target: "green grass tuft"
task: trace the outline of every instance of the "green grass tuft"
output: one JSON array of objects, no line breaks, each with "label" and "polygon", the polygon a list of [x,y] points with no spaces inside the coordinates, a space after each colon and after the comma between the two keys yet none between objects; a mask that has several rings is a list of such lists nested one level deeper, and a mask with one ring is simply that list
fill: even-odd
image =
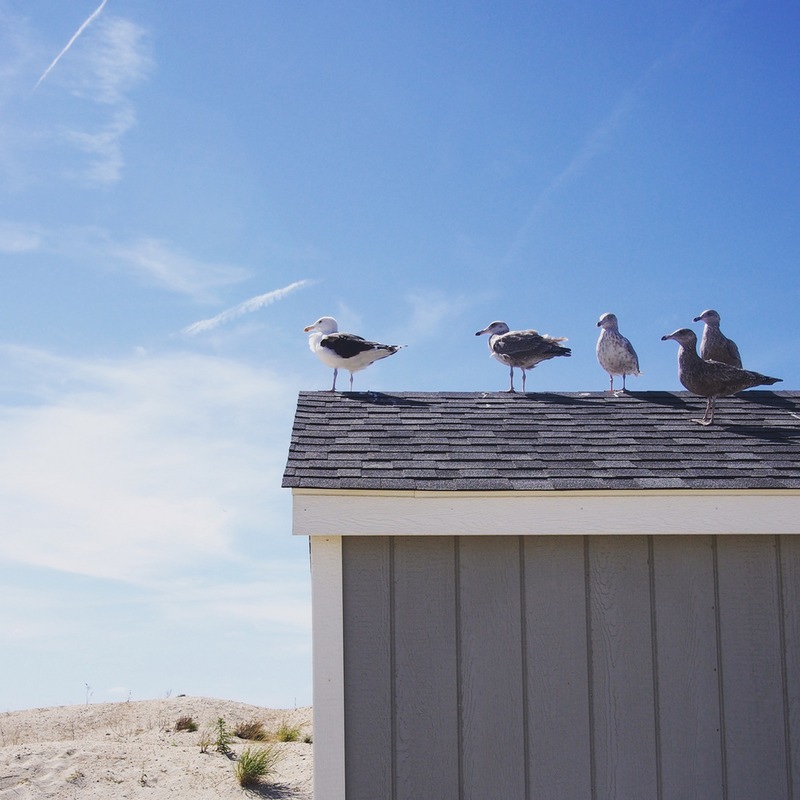
[{"label": "green grass tuft", "polygon": [[235,770],[238,782],[243,787],[251,787],[260,783],[266,778],[273,774],[276,766],[283,754],[274,746],[257,747],[258,748],[248,747],[242,752],[237,761]]},{"label": "green grass tuft", "polygon": [[283,720],[276,732],[276,738],[281,742],[296,742],[300,740],[301,736],[301,727],[289,725],[289,722]]}]

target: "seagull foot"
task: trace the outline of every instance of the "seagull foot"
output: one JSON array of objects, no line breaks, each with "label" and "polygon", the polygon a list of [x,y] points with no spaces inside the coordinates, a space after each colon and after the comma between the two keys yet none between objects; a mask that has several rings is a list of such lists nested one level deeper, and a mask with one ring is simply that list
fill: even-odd
[{"label": "seagull foot", "polygon": [[701,425],[704,426],[708,426],[713,424],[713,420],[699,419],[692,419],[691,421]]}]

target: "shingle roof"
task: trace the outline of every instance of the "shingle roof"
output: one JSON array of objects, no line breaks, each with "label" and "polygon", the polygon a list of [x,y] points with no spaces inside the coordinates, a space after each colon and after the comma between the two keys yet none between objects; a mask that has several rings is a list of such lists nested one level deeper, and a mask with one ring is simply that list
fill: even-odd
[{"label": "shingle roof", "polygon": [[684,392],[638,392],[616,398],[604,393],[553,393],[531,394],[483,393],[354,393],[300,392],[283,486],[293,488],[469,491],[504,490],[735,489],[800,489],[800,417],[800,392],[750,391],[717,401],[716,424],[705,428],[690,421],[703,415],[705,401]]}]

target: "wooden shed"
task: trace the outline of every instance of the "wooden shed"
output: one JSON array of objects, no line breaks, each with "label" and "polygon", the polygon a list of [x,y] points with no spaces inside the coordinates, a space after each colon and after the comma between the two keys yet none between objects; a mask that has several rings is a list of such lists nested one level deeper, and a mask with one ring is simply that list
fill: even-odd
[{"label": "wooden shed", "polygon": [[293,491],[293,533],[311,537],[315,756],[315,800],[773,800],[800,798],[800,417],[800,393],[752,391],[718,402],[717,424],[706,429],[690,421],[702,414],[704,402],[683,393],[635,393],[617,398],[601,393],[504,394],[458,393],[300,393],[284,484]]}]

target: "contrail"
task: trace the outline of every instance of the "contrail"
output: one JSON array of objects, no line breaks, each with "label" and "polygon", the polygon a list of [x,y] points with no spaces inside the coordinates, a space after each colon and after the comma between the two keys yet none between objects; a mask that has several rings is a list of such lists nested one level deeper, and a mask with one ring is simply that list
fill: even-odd
[{"label": "contrail", "polygon": [[701,13],[697,21],[683,34],[677,37],[664,55],[657,57],[645,68],[629,90],[625,91],[617,103],[586,140],[581,148],[564,169],[554,177],[540,193],[505,254],[504,263],[509,262],[519,254],[540,213],[544,210],[554,195],[578,178],[595,158],[610,146],[614,136],[624,125],[641,97],[658,74],[669,68],[683,56],[690,45],[722,15],[729,13],[742,4],[744,0],[731,0],[719,8],[713,7]]},{"label": "contrail", "polygon": [[209,331],[229,321],[245,314],[254,312],[281,299],[290,293],[311,284],[312,280],[304,279],[293,283],[287,286],[252,298],[224,311],[212,318],[196,322],[182,329],[182,333],[190,336]]},{"label": "contrail", "polygon": [[34,87],[34,92],[56,65],[59,61],[67,52],[76,40],[90,23],[98,16],[106,4],[108,0],[103,0],[98,7],[81,25],[65,46],[50,64],[40,77]]},{"label": "contrail", "polygon": [[564,169],[552,179],[548,185],[541,191],[526,219],[518,231],[507,252],[503,261],[507,262],[518,255],[535,221],[556,193],[579,177],[596,157],[607,148],[613,136],[622,125],[629,114],[636,98],[635,92],[624,92],[621,99],[607,116],[590,135],[581,148]]}]

